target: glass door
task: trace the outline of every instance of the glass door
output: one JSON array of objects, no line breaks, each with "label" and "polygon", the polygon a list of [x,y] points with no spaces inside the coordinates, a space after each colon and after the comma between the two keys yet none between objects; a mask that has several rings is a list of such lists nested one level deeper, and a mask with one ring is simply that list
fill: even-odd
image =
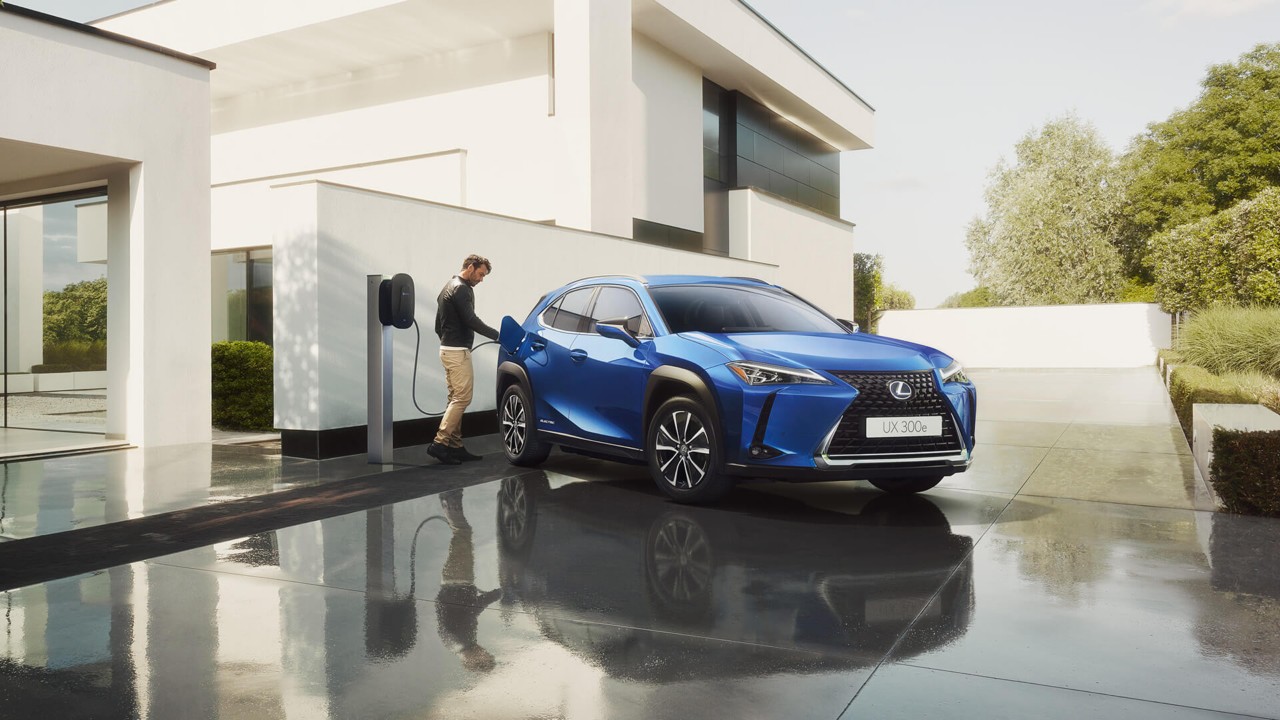
[{"label": "glass door", "polygon": [[3,402],[0,408],[4,427],[104,434],[106,410],[107,203],[104,190],[98,189],[0,205],[4,217],[3,268],[3,350],[0,354],[3,373]]}]

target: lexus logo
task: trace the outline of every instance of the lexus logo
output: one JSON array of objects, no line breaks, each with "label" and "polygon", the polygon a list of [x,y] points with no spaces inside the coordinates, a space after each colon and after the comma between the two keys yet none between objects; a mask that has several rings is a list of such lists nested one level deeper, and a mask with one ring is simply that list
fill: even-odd
[{"label": "lexus logo", "polygon": [[891,395],[896,399],[902,401],[908,400],[913,396],[914,392],[912,388],[907,382],[896,380],[888,383],[888,388]]}]

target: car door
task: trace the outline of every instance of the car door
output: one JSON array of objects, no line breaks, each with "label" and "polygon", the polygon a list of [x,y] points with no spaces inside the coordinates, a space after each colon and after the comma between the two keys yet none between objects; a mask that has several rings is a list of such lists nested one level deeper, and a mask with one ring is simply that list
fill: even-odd
[{"label": "car door", "polygon": [[[586,439],[634,448],[643,448],[643,402],[646,385],[652,366],[645,356],[645,343],[653,333],[637,294],[626,286],[601,286],[591,313],[591,332],[579,335],[570,352],[578,400],[574,405],[572,421]],[[604,337],[594,332],[595,322],[625,319],[629,330],[643,342],[640,348],[634,348],[621,340]]]},{"label": "car door", "polygon": [[571,360],[570,352],[576,340],[591,327],[589,309],[596,290],[594,286],[571,291],[544,311],[538,321],[540,328],[529,339],[529,355],[525,364],[532,385],[533,399],[539,430],[575,435],[579,433],[571,418],[572,410],[579,394],[575,385],[578,366]]}]

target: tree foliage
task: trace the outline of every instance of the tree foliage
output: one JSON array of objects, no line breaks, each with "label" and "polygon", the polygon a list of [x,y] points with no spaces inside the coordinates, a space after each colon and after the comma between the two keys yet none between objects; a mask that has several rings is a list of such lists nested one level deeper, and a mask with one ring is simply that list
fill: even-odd
[{"label": "tree foliage", "polygon": [[854,253],[854,322],[869,330],[875,317],[875,311],[879,304],[882,281],[883,258],[878,254]]},{"label": "tree foliage", "polygon": [[1223,305],[1280,305],[1280,186],[1261,191],[1254,199],[1240,202],[1230,209],[1191,223],[1182,225],[1152,237],[1148,261],[1155,278],[1156,300],[1169,312]]},{"label": "tree foliage", "polygon": [[878,305],[878,309],[883,310],[906,310],[915,309],[916,301],[913,294],[891,283],[882,287],[880,301]]},{"label": "tree foliage", "polygon": [[1111,243],[1111,228],[1120,202],[1114,156],[1093,127],[1070,115],[1046,123],[1039,132],[1027,134],[1015,147],[1016,161],[1011,165],[1001,162],[993,171],[985,193],[987,216],[973,219],[965,236],[971,259],[970,271],[980,283],[1008,304],[1021,305],[1107,302],[1114,299],[1122,280],[1120,255]]},{"label": "tree foliage", "polygon": [[942,308],[962,308],[989,307],[1001,305],[998,298],[986,287],[980,286],[969,291],[950,295],[938,306]]},{"label": "tree foliage", "polygon": [[44,315],[43,340],[45,345],[72,342],[87,343],[107,340],[107,278],[102,278],[69,284],[60,291],[45,291],[44,296]]},{"label": "tree foliage", "polygon": [[1280,185],[1280,44],[1262,45],[1243,55],[1237,62],[1212,66],[1203,80],[1200,97],[1186,109],[1172,114],[1167,120],[1149,125],[1145,133],[1135,139],[1121,164],[1128,180],[1117,230],[1117,242],[1132,270],[1140,267],[1149,239],[1156,234],[1203,218],[1253,197],[1267,187]]}]

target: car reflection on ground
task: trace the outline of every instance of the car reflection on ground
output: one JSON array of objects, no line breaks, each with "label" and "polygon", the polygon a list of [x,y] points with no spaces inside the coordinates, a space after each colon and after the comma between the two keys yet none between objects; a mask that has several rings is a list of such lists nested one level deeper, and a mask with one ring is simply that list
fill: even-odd
[{"label": "car reflection on ground", "polygon": [[897,660],[949,643],[967,628],[973,605],[971,538],[953,534],[944,514],[927,497],[876,495],[855,515],[820,509],[761,490],[741,489],[730,504],[714,508],[673,505],[641,483],[577,481],[551,471],[503,480],[499,489],[497,512],[503,604],[535,614],[543,634],[616,678],[651,682],[850,669],[874,665],[892,649]]}]

